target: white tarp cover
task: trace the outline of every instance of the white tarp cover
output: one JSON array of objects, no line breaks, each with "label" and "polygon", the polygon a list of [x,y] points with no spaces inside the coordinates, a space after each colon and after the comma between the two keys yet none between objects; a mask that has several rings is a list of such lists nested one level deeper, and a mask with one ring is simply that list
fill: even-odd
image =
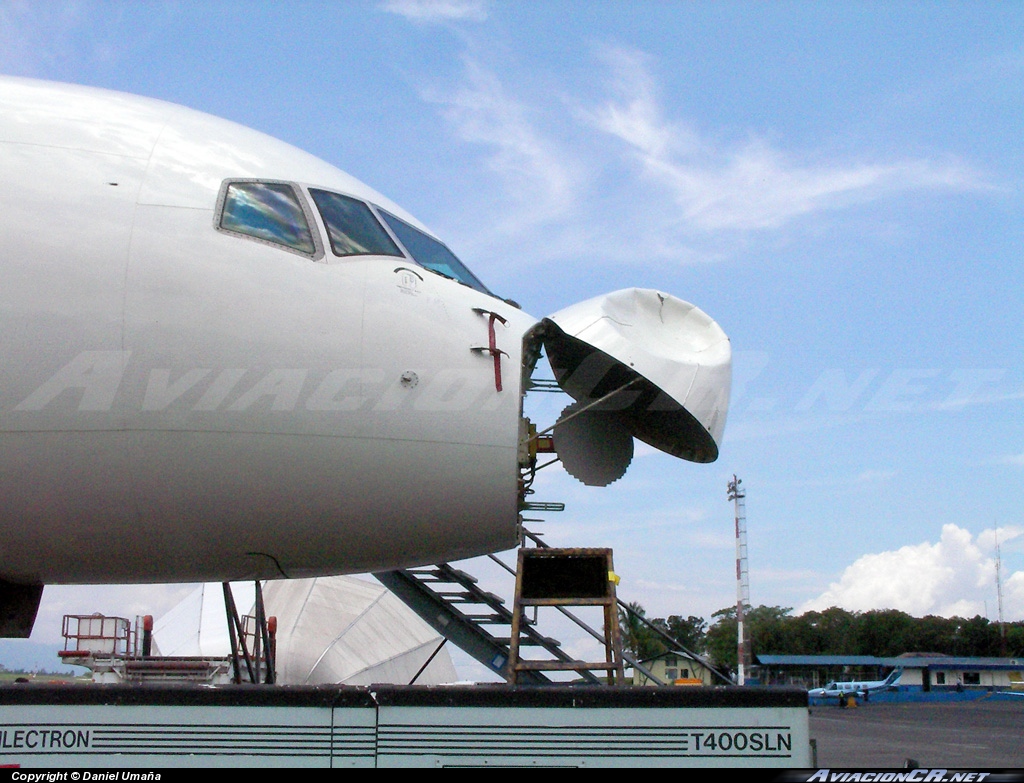
[{"label": "white tarp cover", "polygon": [[[277,679],[280,684],[362,684],[381,683],[408,684],[441,642],[441,637],[380,584],[348,576],[264,582],[264,598],[267,616],[277,616]],[[221,584],[211,583],[202,585],[154,623],[154,651],[162,655],[215,657],[231,654]],[[458,681],[458,676],[447,650],[443,648],[419,678],[416,684],[438,684]],[[232,583],[232,589],[239,612],[253,614],[254,594],[252,583]]]},{"label": "white tarp cover", "polygon": [[[153,655],[180,657],[225,657],[230,655],[230,644],[222,583],[207,583],[199,585],[174,607],[154,621]],[[254,582],[232,583],[232,591],[239,613],[246,613],[254,604],[255,596]]]},{"label": "white tarp cover", "polygon": [[[396,597],[379,584],[347,576],[274,581],[265,584],[264,593],[268,614],[278,617],[278,680],[283,684],[342,683],[356,685],[376,683],[408,683],[439,645],[442,637],[427,625]],[[437,684],[457,681],[458,677],[446,648],[442,650],[418,679],[416,684]]]}]

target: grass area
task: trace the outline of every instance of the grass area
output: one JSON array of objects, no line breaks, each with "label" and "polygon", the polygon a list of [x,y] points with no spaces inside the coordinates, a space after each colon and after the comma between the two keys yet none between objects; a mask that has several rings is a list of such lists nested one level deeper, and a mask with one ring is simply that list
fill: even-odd
[{"label": "grass area", "polygon": [[21,679],[26,679],[30,682],[41,683],[72,683],[91,682],[91,675],[87,674],[81,675],[70,673],[62,673],[10,671],[0,671],[0,684],[7,684],[14,683]]}]

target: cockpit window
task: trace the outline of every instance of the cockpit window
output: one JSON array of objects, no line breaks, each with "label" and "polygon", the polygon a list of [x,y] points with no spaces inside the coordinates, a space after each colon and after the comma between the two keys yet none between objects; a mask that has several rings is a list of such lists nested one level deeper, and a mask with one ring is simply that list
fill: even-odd
[{"label": "cockpit window", "polygon": [[294,189],[289,185],[282,183],[254,182],[234,182],[227,185],[219,227],[226,230],[239,233],[310,255],[315,253],[316,247],[309,225]]},{"label": "cockpit window", "polygon": [[317,206],[327,229],[332,249],[337,256],[370,255],[402,256],[402,252],[384,229],[365,203],[356,199],[335,193],[311,188],[309,192]]},{"label": "cockpit window", "polygon": [[426,268],[463,283],[485,294],[491,293],[445,245],[418,230],[402,220],[378,207],[378,211],[388,225],[417,263]]}]

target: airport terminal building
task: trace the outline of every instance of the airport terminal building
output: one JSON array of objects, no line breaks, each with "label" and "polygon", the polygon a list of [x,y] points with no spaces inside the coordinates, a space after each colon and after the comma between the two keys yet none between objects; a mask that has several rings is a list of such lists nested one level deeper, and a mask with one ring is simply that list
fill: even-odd
[{"label": "airport terminal building", "polygon": [[958,657],[926,653],[907,653],[897,657],[826,655],[758,655],[764,684],[796,685],[810,689],[820,687],[831,680],[848,680],[852,679],[881,680],[893,669],[902,668],[903,674],[894,689],[930,693],[977,691],[1024,691],[1024,659],[1005,658]]}]

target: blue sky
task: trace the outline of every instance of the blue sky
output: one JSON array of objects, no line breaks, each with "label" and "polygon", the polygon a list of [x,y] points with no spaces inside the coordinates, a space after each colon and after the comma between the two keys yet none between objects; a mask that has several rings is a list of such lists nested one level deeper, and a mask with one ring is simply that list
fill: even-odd
[{"label": "blue sky", "polygon": [[[1016,3],[509,3],[393,0],[339,3],[0,2],[0,72],[100,86],[179,102],[276,135],[350,172],[405,207],[439,234],[488,285],[538,317],[604,292],[632,286],[660,288],[701,306],[731,335],[735,359],[735,391],[720,460],[712,465],[687,464],[641,447],[627,476],[607,489],[586,488],[554,467],[543,472],[537,499],[566,502],[567,510],[541,525],[552,544],[614,547],[623,598],[642,601],[652,614],[709,614],[735,601],[731,508],[725,482],[736,472],[746,484],[752,601],[794,607],[900,608],[915,614],[996,614],[993,529],[1000,528],[1006,620],[1024,620],[1024,540],[1019,498],[1024,472],[1024,339],[1022,332],[1024,6]],[[50,590],[43,617],[70,611],[72,593]],[[541,424],[551,423],[562,402],[546,398],[533,407]],[[76,606],[75,611],[140,612],[132,607]],[[182,591],[170,588],[151,600],[165,603]]]}]

